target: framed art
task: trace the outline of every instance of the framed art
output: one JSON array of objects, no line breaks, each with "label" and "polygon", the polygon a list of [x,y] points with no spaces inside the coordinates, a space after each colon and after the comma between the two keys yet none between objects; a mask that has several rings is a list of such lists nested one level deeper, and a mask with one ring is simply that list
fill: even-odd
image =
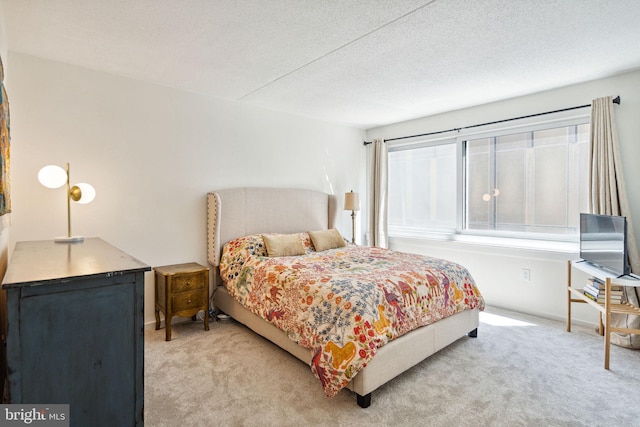
[{"label": "framed art", "polygon": [[0,216],[11,212],[10,185],[10,124],[9,103],[4,83],[4,72],[1,57],[0,60]]}]

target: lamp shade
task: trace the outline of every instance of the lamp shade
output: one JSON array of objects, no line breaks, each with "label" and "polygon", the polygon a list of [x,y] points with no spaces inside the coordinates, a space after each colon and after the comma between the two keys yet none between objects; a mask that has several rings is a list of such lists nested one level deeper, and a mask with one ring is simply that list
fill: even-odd
[{"label": "lamp shade", "polygon": [[80,198],[76,201],[80,204],[87,204],[92,202],[95,198],[96,192],[94,187],[87,183],[79,183],[75,185],[81,190]]},{"label": "lamp shade", "polygon": [[44,186],[48,188],[59,188],[63,186],[67,181],[67,172],[62,167],[55,165],[50,165],[42,167],[38,173],[38,179],[40,183]]},{"label": "lamp shade", "polygon": [[356,211],[360,209],[359,194],[352,191],[345,193],[344,211],[345,210],[349,210]]}]

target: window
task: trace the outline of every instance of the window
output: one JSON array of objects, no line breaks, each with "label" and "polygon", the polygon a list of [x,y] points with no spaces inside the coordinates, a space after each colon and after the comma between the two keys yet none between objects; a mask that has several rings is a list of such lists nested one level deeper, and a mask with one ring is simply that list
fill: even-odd
[{"label": "window", "polygon": [[456,181],[457,177],[456,164],[456,140],[450,140],[428,146],[406,149],[389,149],[389,206],[388,213],[390,233],[417,232],[431,230],[446,230],[453,232],[456,228]]},{"label": "window", "polygon": [[579,234],[579,213],[588,211],[589,135],[588,116],[564,121],[467,135],[441,141],[424,141],[418,144],[389,147],[389,234],[419,234],[432,231],[515,237],[570,240]]}]

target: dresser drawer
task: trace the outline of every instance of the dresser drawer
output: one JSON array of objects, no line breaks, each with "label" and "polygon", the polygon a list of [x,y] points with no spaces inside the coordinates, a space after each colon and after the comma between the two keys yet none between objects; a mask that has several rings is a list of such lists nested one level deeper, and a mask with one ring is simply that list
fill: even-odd
[{"label": "dresser drawer", "polygon": [[206,296],[205,292],[201,290],[202,291],[191,292],[187,292],[177,295],[172,296],[172,312],[175,313],[192,309],[203,309],[204,305],[206,309]]},{"label": "dresser drawer", "polygon": [[205,272],[200,271],[200,272],[189,273],[185,273],[177,275],[173,277],[171,286],[172,288],[172,292],[175,293],[192,290],[203,289],[205,286]]}]

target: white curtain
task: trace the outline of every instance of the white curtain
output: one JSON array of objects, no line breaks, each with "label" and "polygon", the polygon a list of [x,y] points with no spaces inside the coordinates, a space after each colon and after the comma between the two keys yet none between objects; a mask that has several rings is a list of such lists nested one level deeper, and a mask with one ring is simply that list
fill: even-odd
[{"label": "white curtain", "polygon": [[[592,100],[590,147],[591,156],[590,173],[590,209],[592,213],[623,216],[627,217],[629,259],[632,271],[636,273],[640,273],[640,258],[634,232],[623,173],[612,100],[611,96]],[[614,344],[625,347],[640,348],[640,335],[613,333],[611,339]],[[612,323],[614,327],[640,328],[640,316],[613,314]],[[625,294],[628,301],[638,307],[640,296],[637,287],[625,287]]]},{"label": "white curtain", "polygon": [[386,144],[383,139],[375,139],[371,145],[371,168],[370,187],[371,191],[369,207],[369,245],[388,248],[387,233],[387,212],[388,162],[388,154]]},{"label": "white curtain", "polygon": [[590,146],[591,144],[590,187],[590,209],[592,213],[623,216],[627,217],[629,252],[630,262],[632,269],[636,273],[640,272],[640,258],[634,232],[623,174],[612,101],[610,96],[593,100],[592,105]]}]

